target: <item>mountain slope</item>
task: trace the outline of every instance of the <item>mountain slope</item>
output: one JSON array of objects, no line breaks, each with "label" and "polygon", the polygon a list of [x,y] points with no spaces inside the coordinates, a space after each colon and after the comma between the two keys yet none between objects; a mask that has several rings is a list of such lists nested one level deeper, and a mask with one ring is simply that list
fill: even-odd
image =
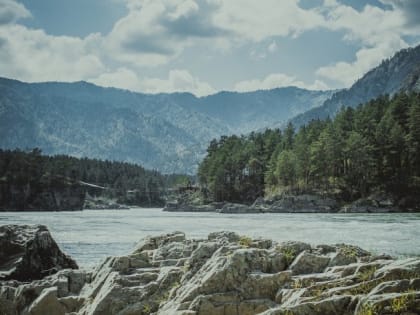
[{"label": "mountain slope", "polygon": [[310,91],[294,87],[287,87],[268,90],[242,93],[232,92],[221,92],[201,99],[201,111],[227,124],[237,133],[247,133],[261,128],[270,127],[281,120],[286,121],[287,117],[291,117],[315,107],[319,106],[334,93],[331,91]]},{"label": "mountain slope", "polygon": [[331,98],[325,101],[323,105],[296,116],[290,121],[296,126],[302,125],[313,119],[331,117],[333,117],[342,106],[348,106],[355,107],[379,96],[387,94],[392,95],[401,90],[409,91],[413,90],[420,91],[420,44],[419,46],[402,50],[396,53],[392,58],[385,60],[378,66],[368,72],[348,89],[341,90],[333,94]]},{"label": "mountain slope", "polygon": [[330,96],[331,92],[316,92],[293,88],[286,88],[246,93],[237,93],[223,92],[208,97],[198,98],[188,93],[159,94],[153,95],[138,93],[112,88],[102,88],[86,82],[64,83],[25,83],[0,77],[0,147],[9,149],[38,147],[48,154],[66,154],[78,157],[88,157],[132,162],[139,163],[148,168],[158,169],[163,172],[182,172],[193,173],[204,153],[209,141],[222,135],[245,132],[264,127],[269,127],[275,121],[285,121],[297,113],[302,112],[316,105]]}]

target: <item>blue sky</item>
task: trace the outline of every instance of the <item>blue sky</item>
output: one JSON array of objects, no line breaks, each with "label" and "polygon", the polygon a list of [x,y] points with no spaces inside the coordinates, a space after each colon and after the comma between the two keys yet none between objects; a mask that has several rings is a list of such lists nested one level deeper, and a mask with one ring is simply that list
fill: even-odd
[{"label": "blue sky", "polygon": [[0,76],[8,77],[30,82],[49,81],[74,81],[85,80],[103,86],[113,86],[147,93],[186,91],[199,95],[206,95],[222,90],[250,91],[291,85],[312,89],[324,89],[348,87],[370,69],[399,50],[420,43],[420,0],[240,0],[17,0],[0,0]]}]

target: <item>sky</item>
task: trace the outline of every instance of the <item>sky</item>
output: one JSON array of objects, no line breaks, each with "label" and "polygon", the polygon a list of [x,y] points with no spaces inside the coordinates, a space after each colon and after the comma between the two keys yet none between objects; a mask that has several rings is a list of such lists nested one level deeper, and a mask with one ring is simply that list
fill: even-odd
[{"label": "sky", "polygon": [[349,87],[366,72],[399,50],[420,44],[420,0],[166,0],[0,0],[0,76],[31,82],[58,81],[71,82],[83,80],[107,87],[116,87],[144,93],[177,92],[191,92],[198,96],[209,95],[222,90],[245,91],[290,86],[320,90]]}]

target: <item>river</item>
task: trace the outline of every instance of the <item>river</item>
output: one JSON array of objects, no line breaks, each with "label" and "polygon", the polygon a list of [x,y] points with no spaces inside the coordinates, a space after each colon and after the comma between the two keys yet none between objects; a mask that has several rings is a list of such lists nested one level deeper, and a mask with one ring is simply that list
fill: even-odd
[{"label": "river", "polygon": [[277,241],[296,240],[317,244],[349,243],[377,253],[386,253],[398,256],[420,256],[420,214],[253,214],[241,215],[210,213],[194,213],[164,212],[159,209],[138,208],[127,210],[88,210],[77,212],[0,212],[0,224],[43,224],[48,226],[53,236],[64,251],[71,255],[83,267],[93,266],[107,256],[128,254],[138,240],[148,235],[155,235],[175,231],[184,231],[188,237],[205,238],[210,232],[227,230],[255,237],[266,237]]}]

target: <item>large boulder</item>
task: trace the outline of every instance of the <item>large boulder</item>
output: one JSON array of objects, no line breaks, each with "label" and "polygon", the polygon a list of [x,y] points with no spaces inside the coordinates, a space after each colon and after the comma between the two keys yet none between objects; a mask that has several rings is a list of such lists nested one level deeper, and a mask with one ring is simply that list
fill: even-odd
[{"label": "large boulder", "polygon": [[28,281],[42,278],[57,272],[58,270],[68,268],[75,269],[79,268],[74,260],[61,251],[46,227],[42,225],[29,226],[25,225],[5,225],[0,227],[0,280],[9,280],[11,279],[23,281]]}]

